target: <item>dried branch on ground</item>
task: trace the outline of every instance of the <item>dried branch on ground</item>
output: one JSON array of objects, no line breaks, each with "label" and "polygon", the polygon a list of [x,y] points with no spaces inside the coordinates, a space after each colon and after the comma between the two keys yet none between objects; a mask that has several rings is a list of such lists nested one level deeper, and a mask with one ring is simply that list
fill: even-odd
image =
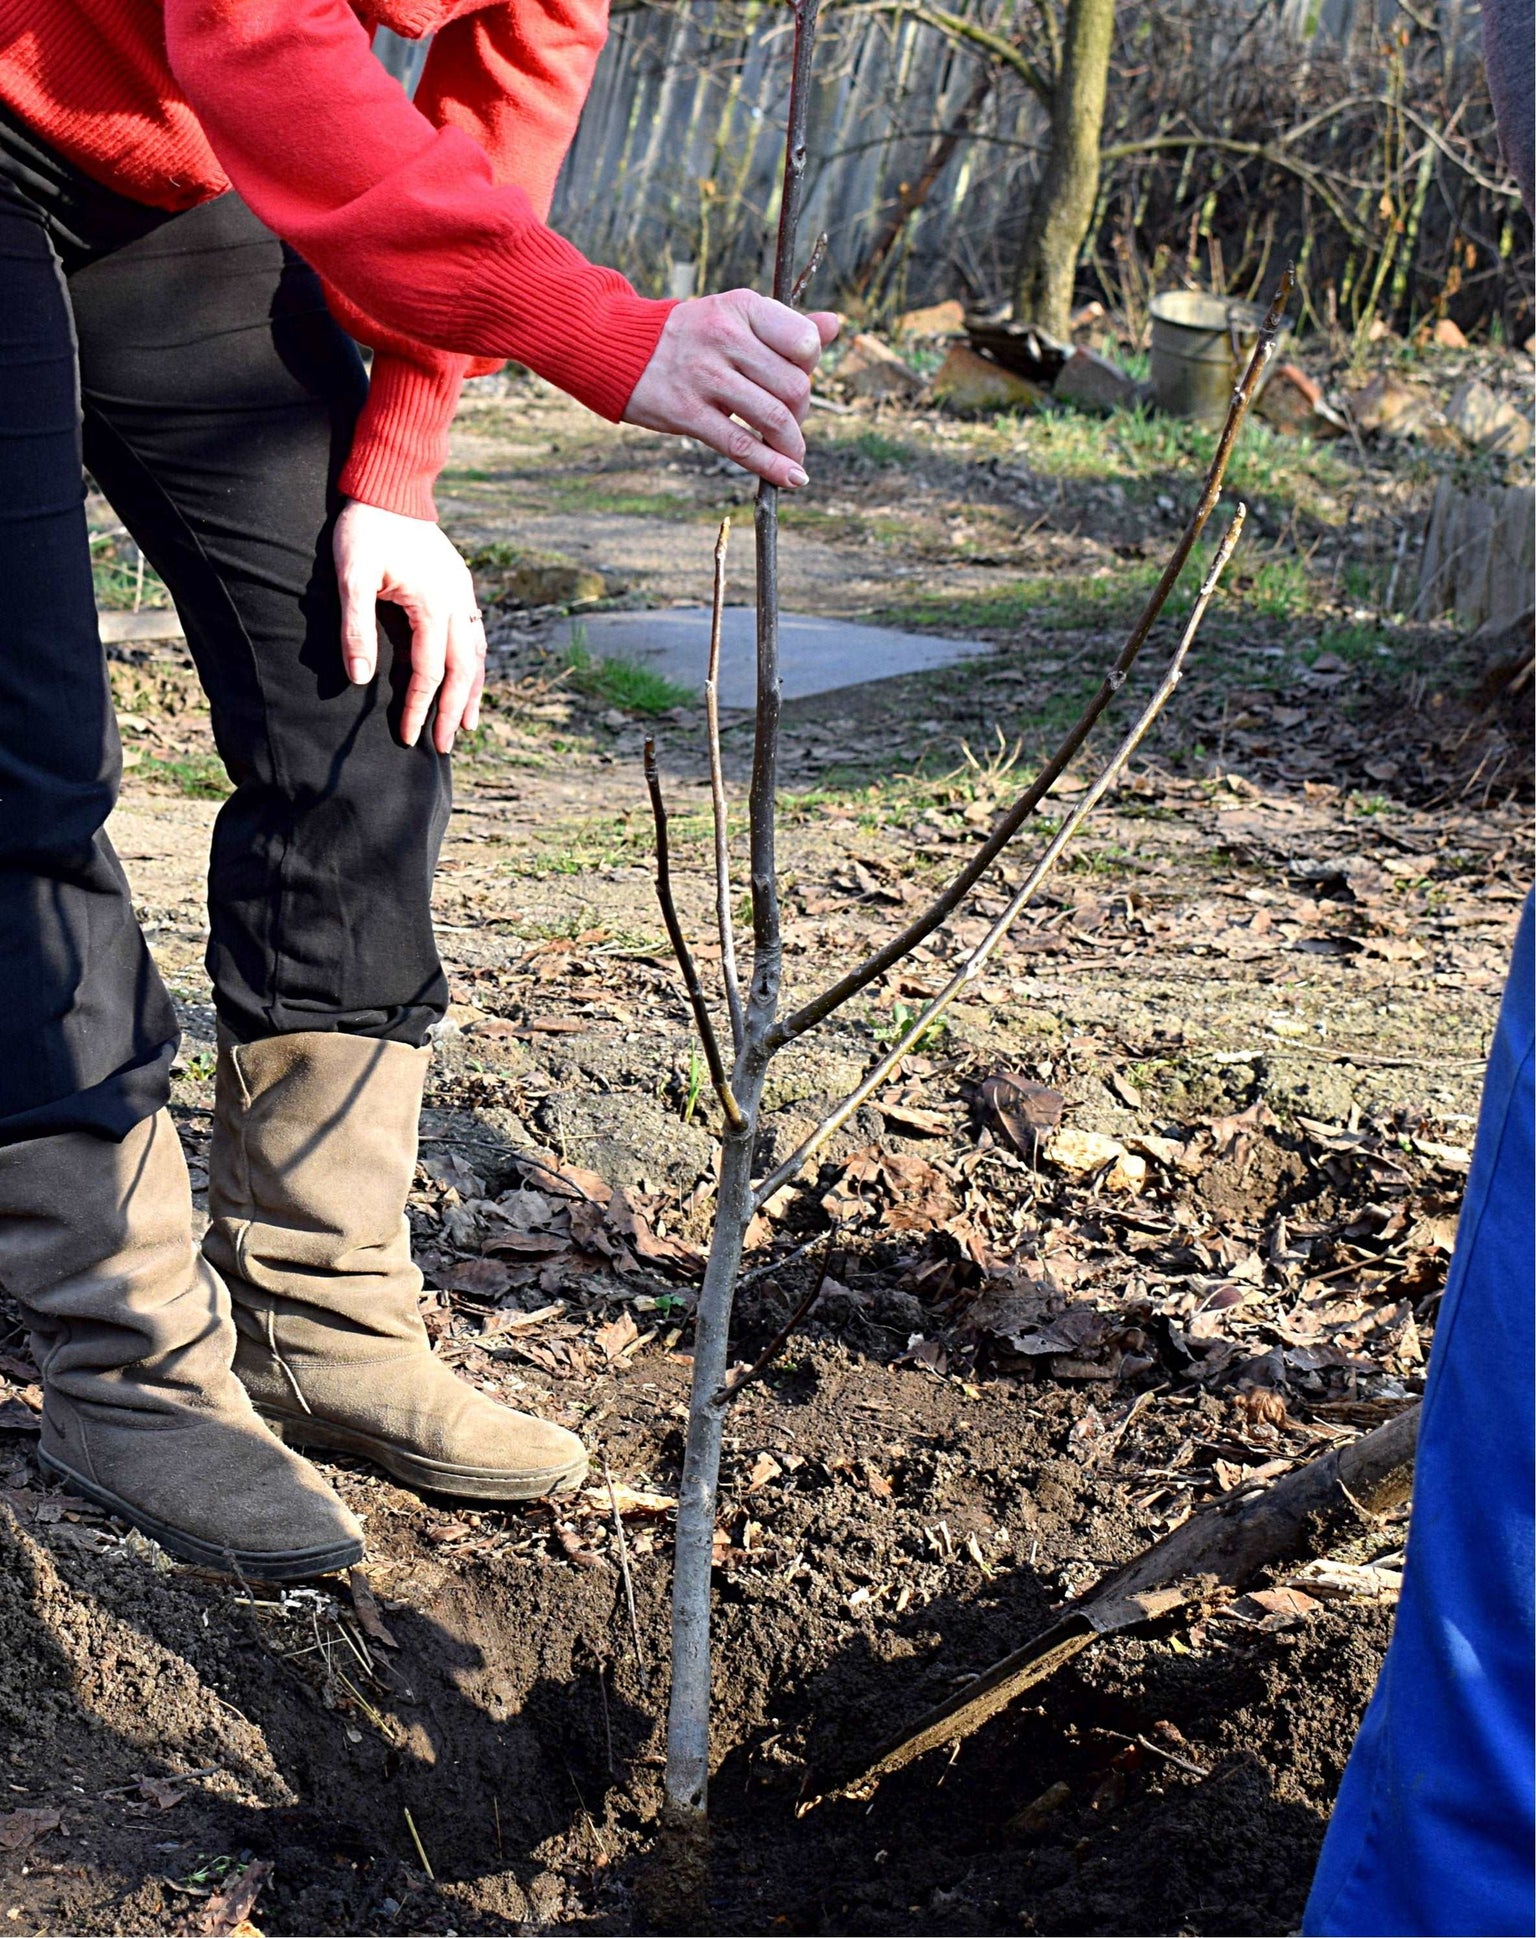
[{"label": "dried branch on ground", "polygon": [[1187,1603],[1247,1585],[1264,1565],[1316,1546],[1315,1536],[1324,1518],[1343,1506],[1360,1519],[1375,1518],[1409,1498],[1420,1410],[1415,1404],[1373,1431],[1341,1448],[1333,1448],[1256,1493],[1236,1495],[1184,1523],[1072,1603],[1046,1631],[978,1676],[960,1693],[918,1717],[881,1746],[859,1772],[821,1783],[820,1793],[869,1786],[935,1748],[959,1743],[1099,1637],[1169,1613]]}]

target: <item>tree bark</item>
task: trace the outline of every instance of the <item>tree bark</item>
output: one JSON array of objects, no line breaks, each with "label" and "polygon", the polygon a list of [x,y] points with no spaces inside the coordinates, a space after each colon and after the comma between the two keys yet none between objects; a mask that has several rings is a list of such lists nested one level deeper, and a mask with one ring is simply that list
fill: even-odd
[{"label": "tree bark", "polygon": [[1069,0],[1060,69],[1053,92],[1050,153],[1031,204],[1014,280],[1013,313],[1017,322],[1032,324],[1060,340],[1069,335],[1077,261],[1093,217],[1099,186],[1101,137],[1116,0]]}]

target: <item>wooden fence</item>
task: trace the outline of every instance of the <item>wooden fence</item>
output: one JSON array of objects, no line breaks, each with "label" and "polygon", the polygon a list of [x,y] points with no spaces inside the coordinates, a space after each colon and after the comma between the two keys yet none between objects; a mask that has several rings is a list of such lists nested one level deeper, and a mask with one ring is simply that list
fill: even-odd
[{"label": "wooden fence", "polygon": [[[1404,321],[1437,305],[1471,328],[1507,311],[1508,328],[1526,330],[1529,229],[1499,159],[1478,58],[1475,0],[1431,0],[1393,25],[1393,0],[1121,0],[1105,142],[1106,170],[1086,272],[1123,311],[1181,275],[1245,295],[1288,254],[1298,255],[1310,321],[1360,329],[1383,308]],[[1055,0],[823,0],[804,234],[828,233],[821,300],[863,298],[880,311],[957,295],[982,305],[1004,299],[1047,128],[1042,105],[1015,69],[978,51],[968,31],[991,32],[1043,59],[1042,19]],[[783,0],[615,0],[610,38],[556,195],[552,221],[586,251],[656,295],[763,282],[775,212],[792,27]],[[383,36],[385,62],[408,79],[420,52]]]}]

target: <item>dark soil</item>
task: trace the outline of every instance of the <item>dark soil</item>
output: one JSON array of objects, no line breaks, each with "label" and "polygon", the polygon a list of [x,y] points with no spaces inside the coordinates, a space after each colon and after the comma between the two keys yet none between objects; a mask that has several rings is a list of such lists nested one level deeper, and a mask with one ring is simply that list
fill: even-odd
[{"label": "dark soil", "polygon": [[[1297,1922],[1331,1796],[1388,1630],[1381,1613],[1321,1614],[1304,1628],[1190,1652],[1177,1634],[1117,1641],[1058,1675],[1030,1705],[992,1724],[953,1761],[930,1757],[865,1801],[831,1801],[796,1819],[806,1761],[857,1753],[1042,1623],[1062,1564],[1128,1554],[1141,1541],[1113,1487],[1091,1483],[1061,1449],[1083,1402],[1063,1394],[978,1406],[924,1376],[867,1366],[830,1344],[805,1354],[794,1405],[764,1396],[739,1443],[798,1449],[807,1481],[774,1515],[765,1565],[737,1549],[718,1593],[720,1768],[713,1787],[715,1925],[738,1932],[1285,1931]],[[283,1598],[160,1567],[131,1539],[97,1548],[66,1498],[36,1486],[24,1460],[11,1473],[0,1585],[0,1726],[9,1738],[8,1805],[59,1810],[60,1825],[6,1861],[6,1906],[19,1930],[157,1932],[180,1928],[224,1868],[272,1859],[259,1922],[271,1933],[642,1928],[643,1870],[659,1804],[659,1692],[665,1648],[665,1573],[659,1558],[636,1556],[638,1608],[651,1683],[641,1691],[613,1569],[576,1565],[542,1537],[531,1554],[474,1558],[441,1537],[456,1524],[380,1482],[341,1472],[342,1492],[370,1519],[370,1567],[397,1650],[367,1644],[376,1680],[337,1642],[346,1589]],[[643,1394],[608,1386],[607,1455],[630,1474],[665,1459],[668,1411],[685,1389],[677,1373]],[[849,1621],[849,1592],[902,1561],[953,1582],[892,1621]],[[961,1557],[945,1566],[913,1560],[895,1509],[866,1484],[878,1463],[896,1474],[902,1500],[944,1524]],[[959,1545],[975,1533],[991,1552],[1002,1528],[1018,1561],[983,1578]],[[1069,1793],[1032,1833],[1009,1821],[1055,1784]],[[166,1808],[139,1784],[184,1772]],[[408,1810],[436,1876],[428,1882],[405,1817]]]}]

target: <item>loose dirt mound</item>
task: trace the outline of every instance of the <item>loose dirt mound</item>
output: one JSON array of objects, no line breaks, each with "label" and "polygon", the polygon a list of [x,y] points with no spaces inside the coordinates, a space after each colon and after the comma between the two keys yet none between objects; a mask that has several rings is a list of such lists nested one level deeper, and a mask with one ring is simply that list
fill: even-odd
[{"label": "loose dirt mound", "polygon": [[[831,1802],[796,1821],[804,1752],[873,1742],[897,1716],[983,1666],[1043,1619],[1055,1575],[1080,1552],[1131,1545],[1113,1488],[1095,1484],[1053,1452],[1082,1404],[1062,1397],[979,1421],[971,1402],[932,1381],[861,1367],[838,1350],[809,1353],[795,1440],[821,1476],[804,1543],[789,1566],[728,1565],[720,1596],[722,1766],[715,1783],[717,1922],[726,1931],[1268,1931],[1295,1924],[1330,1796],[1386,1637],[1384,1615],[1322,1615],[1299,1631],[1234,1630],[1230,1639],[1124,1641],[1056,1679],[1028,1709],[991,1725],[947,1771],[933,1759],[886,1785],[873,1804]],[[67,1498],[13,1485],[4,1532],[0,1716],[9,1737],[9,1803],[58,1821],[8,1856],[5,1894],[21,1931],[191,1931],[212,1890],[257,1859],[273,1863],[258,1921],[270,1933],[637,1928],[636,1874],[658,1807],[657,1681],[641,1691],[609,1568],[572,1566],[552,1541],[519,1561],[433,1560],[454,1524],[387,1487],[340,1475],[343,1491],[368,1515],[391,1650],[368,1632],[346,1590],[244,1593],[155,1563],[138,1542],[88,1535]],[[931,1510],[961,1554],[954,1587],[877,1626],[848,1620],[849,1582],[901,1561],[903,1533],[890,1504],[858,1478],[848,1425],[896,1406],[905,1436],[938,1450]],[[1029,1528],[1029,1562],[979,1575],[963,1546],[1009,1511]],[[666,1612],[660,1570],[641,1568],[639,1614],[651,1671],[663,1661]]]}]

